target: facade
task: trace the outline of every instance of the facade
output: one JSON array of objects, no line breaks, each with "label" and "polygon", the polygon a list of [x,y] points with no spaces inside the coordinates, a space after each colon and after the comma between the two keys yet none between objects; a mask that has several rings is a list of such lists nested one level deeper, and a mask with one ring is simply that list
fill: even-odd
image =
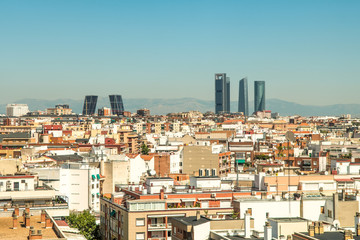
[{"label": "facade", "polygon": [[146,117],[150,116],[150,110],[145,108],[143,109],[141,109],[137,110],[137,115],[144,117]]},{"label": "facade", "polygon": [[86,209],[91,209],[97,212],[100,210],[100,185],[101,180],[99,168],[93,168],[86,164],[66,163],[60,168],[37,168],[32,171],[39,174],[39,179],[46,183],[48,185],[59,191],[59,195],[64,196],[68,203],[70,210],[82,211]]},{"label": "facade", "polygon": [[85,97],[83,108],[83,115],[93,115],[95,114],[97,102],[98,96],[90,95],[86,96]]},{"label": "facade", "polygon": [[254,112],[263,111],[265,110],[265,81],[255,81],[254,84]]},{"label": "facade", "polygon": [[111,109],[106,107],[102,107],[104,108],[98,109],[98,116],[110,116],[111,114]]},{"label": "facade", "polygon": [[111,110],[113,115],[122,115],[124,111],[123,101],[122,100],[122,96],[120,95],[109,95],[109,98],[111,106]]},{"label": "facade", "polygon": [[9,116],[13,116],[17,117],[25,115],[29,112],[29,109],[27,104],[8,104],[6,107],[6,115]]},{"label": "facade", "polygon": [[46,114],[51,115],[67,115],[72,114],[72,109],[70,109],[68,104],[62,104],[60,105],[61,104],[57,105],[56,104],[55,108],[47,108],[46,110]]},{"label": "facade", "polygon": [[155,178],[146,180],[146,185],[131,186],[127,189],[122,187],[122,192],[118,193],[121,197],[117,198],[114,193],[111,198],[101,197],[100,230],[102,239],[109,240],[117,239],[118,240],[126,239],[131,240],[145,239],[150,240],[166,240],[177,239],[172,237],[172,225],[169,218],[195,216],[199,210],[203,214],[214,215],[218,218],[225,218],[225,215],[231,216],[233,210],[231,203],[233,197],[250,196],[251,192],[213,191],[203,191],[199,188],[197,189],[183,188],[183,186],[175,187],[171,178]]},{"label": "facade", "polygon": [[245,116],[248,116],[249,114],[248,97],[248,85],[247,78],[244,78],[239,81],[239,91],[238,108],[238,112],[242,112]]},{"label": "facade", "polygon": [[224,112],[230,112],[230,78],[226,77],[226,73],[217,73],[219,74],[215,74],[215,112],[216,114]]}]

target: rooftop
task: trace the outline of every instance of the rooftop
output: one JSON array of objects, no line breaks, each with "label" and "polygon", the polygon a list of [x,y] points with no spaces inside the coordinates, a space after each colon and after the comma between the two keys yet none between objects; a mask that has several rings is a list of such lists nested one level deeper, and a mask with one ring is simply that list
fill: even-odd
[{"label": "rooftop", "polygon": [[[344,239],[344,232],[336,231],[332,232],[325,232],[322,234],[315,234],[313,238],[320,240],[335,240]],[[356,240],[360,240],[360,236],[356,236],[356,234],[353,234],[353,239]],[[301,232],[301,234],[303,234],[307,236],[309,236],[308,232]]]},{"label": "rooftop", "polygon": [[[13,225],[13,218],[11,217],[0,217],[0,235],[2,240],[24,239],[26,239],[29,235],[29,229],[24,227],[23,226],[24,222],[22,217],[18,217],[18,228],[16,229],[12,229]],[[40,215],[36,216],[32,216],[30,219],[30,226],[33,226],[35,230],[41,230],[42,232],[42,239],[58,239],[58,237],[52,228],[44,228],[45,224],[44,223],[40,223]]]},{"label": "rooftop", "polygon": [[309,220],[299,217],[294,217],[292,218],[272,218],[268,219],[271,220],[281,223],[281,222],[285,223],[294,222],[308,222]]}]

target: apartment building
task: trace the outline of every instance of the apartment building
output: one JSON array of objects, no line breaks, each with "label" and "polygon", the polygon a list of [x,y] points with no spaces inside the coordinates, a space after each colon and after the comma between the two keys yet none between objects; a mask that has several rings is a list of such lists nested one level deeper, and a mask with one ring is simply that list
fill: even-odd
[{"label": "apartment building", "polygon": [[[250,196],[252,192],[243,192],[221,191],[221,188],[215,188],[211,191],[201,189],[199,183],[190,188],[185,186],[175,186],[171,178],[151,178],[146,180],[146,186],[139,185],[121,189],[121,195],[116,196],[115,193],[111,198],[101,197],[101,234],[103,239],[127,239],[131,240],[140,239],[148,239],[152,240],[159,239],[171,239],[171,234],[172,226],[169,219],[173,217],[181,217],[196,216],[197,211],[200,211],[202,215],[231,215],[233,211],[231,204],[232,198],[237,197]],[[216,183],[220,179],[214,179]],[[207,183],[212,180],[206,179]]]}]

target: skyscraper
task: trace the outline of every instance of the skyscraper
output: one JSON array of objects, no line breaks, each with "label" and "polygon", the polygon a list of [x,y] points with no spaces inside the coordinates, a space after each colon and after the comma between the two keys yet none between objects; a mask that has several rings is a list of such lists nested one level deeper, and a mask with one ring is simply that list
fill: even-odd
[{"label": "skyscraper", "polygon": [[227,77],[226,80],[226,112],[229,113],[230,113],[230,77]]},{"label": "skyscraper", "polygon": [[248,98],[248,85],[247,78],[244,78],[239,81],[239,90],[238,107],[238,112],[242,112],[245,116],[248,116],[249,115]]},{"label": "skyscraper", "polygon": [[111,110],[113,115],[122,115],[124,111],[123,101],[122,100],[122,96],[120,95],[109,95],[109,98],[111,106]]},{"label": "skyscraper", "polygon": [[220,74],[215,74],[215,113],[217,114],[223,112],[230,112],[230,78],[226,77],[226,73],[218,73]]},{"label": "skyscraper", "polygon": [[83,115],[93,115],[95,114],[97,102],[98,96],[90,95],[86,96],[85,97],[83,108]]},{"label": "skyscraper", "polygon": [[260,111],[264,111],[265,109],[265,81],[255,81],[254,84],[254,112]]}]

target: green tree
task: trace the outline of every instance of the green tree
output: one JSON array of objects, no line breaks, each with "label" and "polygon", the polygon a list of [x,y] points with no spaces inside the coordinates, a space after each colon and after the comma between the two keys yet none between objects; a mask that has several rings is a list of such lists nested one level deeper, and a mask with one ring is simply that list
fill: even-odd
[{"label": "green tree", "polygon": [[144,142],[141,146],[141,154],[146,155],[148,155],[149,151],[149,148],[148,147]]},{"label": "green tree", "polygon": [[91,214],[89,210],[83,210],[85,211],[79,213],[75,212],[71,212],[67,218],[68,224],[69,222],[70,227],[77,228],[80,232],[81,234],[85,236],[86,239],[91,240],[96,240],[100,239],[100,234],[99,227],[96,223],[95,217]]}]

